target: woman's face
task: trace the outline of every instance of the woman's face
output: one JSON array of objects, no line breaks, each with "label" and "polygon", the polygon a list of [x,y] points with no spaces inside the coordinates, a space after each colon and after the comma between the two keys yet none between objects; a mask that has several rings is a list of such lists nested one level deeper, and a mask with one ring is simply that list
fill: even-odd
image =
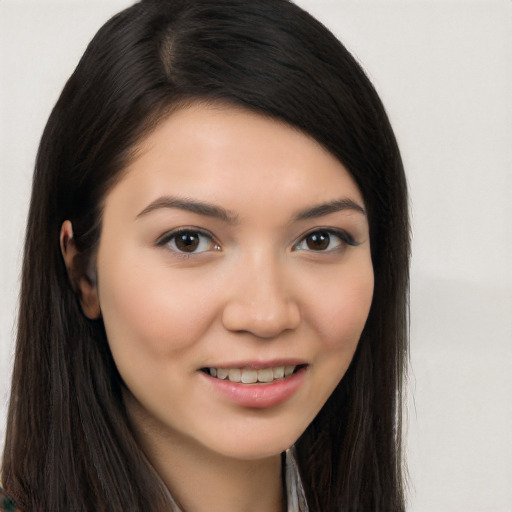
[{"label": "woman's face", "polygon": [[133,421],[148,435],[193,444],[225,456],[252,460],[277,454],[292,445],[312,421],[343,376],[353,356],[372,301],[373,281],[368,225],[361,194],[345,168],[313,139],[282,123],[237,108],[196,105],[172,114],[140,145],[140,150],[121,181],[115,185],[105,199],[102,234],[97,255],[98,297],[111,351],[126,386],[126,404]]}]

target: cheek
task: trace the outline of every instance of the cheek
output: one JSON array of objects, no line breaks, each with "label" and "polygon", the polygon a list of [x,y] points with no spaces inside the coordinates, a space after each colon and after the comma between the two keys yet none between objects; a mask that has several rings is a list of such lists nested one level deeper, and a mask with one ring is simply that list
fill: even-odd
[{"label": "cheek", "polygon": [[322,279],[317,275],[317,283],[322,282],[322,293],[312,294],[305,320],[309,330],[308,340],[316,340],[313,344],[316,355],[311,366],[311,386],[308,390],[307,402],[312,406],[308,420],[312,420],[324,405],[345,374],[352,360],[369,313],[373,295],[373,271],[370,260],[366,265],[351,265],[349,273],[346,268],[330,275],[330,279]]},{"label": "cheek", "polygon": [[100,305],[109,343],[113,352],[119,351],[119,346],[125,352],[131,352],[133,357],[139,351],[156,358],[187,348],[191,343],[201,335],[208,318],[215,314],[212,310],[211,305],[200,299],[201,295],[193,281],[173,279],[173,272],[162,271],[154,266],[142,266],[135,263],[131,264],[127,262],[109,266],[109,271],[103,279],[100,273],[99,288]]},{"label": "cheek", "polygon": [[372,264],[368,264],[351,272],[349,277],[334,279],[325,287],[322,294],[318,296],[315,302],[311,320],[324,343],[327,351],[338,351],[352,353],[354,352],[367,319],[372,302],[374,282]]}]

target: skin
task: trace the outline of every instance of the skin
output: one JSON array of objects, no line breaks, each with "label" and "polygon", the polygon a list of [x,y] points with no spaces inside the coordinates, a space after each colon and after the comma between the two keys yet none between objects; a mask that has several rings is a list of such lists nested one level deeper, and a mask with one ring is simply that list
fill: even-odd
[{"label": "skin", "polygon": [[[280,511],[284,505],[280,471],[280,454],[294,443],[317,414],[348,368],[369,312],[373,291],[373,276],[367,220],[360,191],[342,164],[312,138],[282,123],[235,107],[195,105],[171,114],[139,146],[137,155],[105,199],[102,232],[96,259],[97,287],[84,278],[79,284],[84,312],[92,317],[102,314],[113,358],[126,385],[125,403],[138,440],[152,464],[186,511]],[[292,396],[275,406],[259,408],[241,406],[219,392],[201,368],[292,359],[306,364],[301,383]],[[206,231],[197,252],[180,253],[171,231],[184,227]],[[207,203],[229,213],[225,219],[177,207],[176,199]],[[343,230],[355,241],[352,246],[331,232],[327,248],[309,244],[306,235],[313,231]],[[72,225],[64,223],[61,239],[65,261],[73,265]],[[297,219],[299,213],[322,204],[342,201],[345,206],[337,211],[315,212]],[[161,198],[169,196],[176,200],[165,207]]]}]

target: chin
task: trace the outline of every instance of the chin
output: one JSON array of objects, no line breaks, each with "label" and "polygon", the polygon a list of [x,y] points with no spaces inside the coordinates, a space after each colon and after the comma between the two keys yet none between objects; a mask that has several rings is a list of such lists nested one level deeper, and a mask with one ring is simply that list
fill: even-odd
[{"label": "chin", "polygon": [[302,428],[285,429],[273,428],[271,432],[267,432],[257,428],[252,428],[249,430],[240,432],[229,432],[229,437],[212,439],[209,448],[213,451],[223,456],[241,460],[256,460],[274,457],[282,453],[292,446],[302,434],[306,427]]}]

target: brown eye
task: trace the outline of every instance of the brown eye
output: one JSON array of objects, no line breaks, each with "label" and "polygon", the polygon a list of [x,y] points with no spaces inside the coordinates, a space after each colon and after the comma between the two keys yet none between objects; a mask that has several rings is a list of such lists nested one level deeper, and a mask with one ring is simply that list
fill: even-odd
[{"label": "brown eye", "polygon": [[342,249],[347,246],[355,246],[359,245],[349,233],[344,230],[334,229],[317,229],[306,234],[294,245],[293,250],[298,251],[327,252],[333,251],[338,249]]},{"label": "brown eye", "polygon": [[220,246],[214,241],[213,236],[206,232],[192,229],[179,229],[168,233],[161,237],[157,242],[158,246],[166,247],[174,252],[182,254],[197,254],[212,251],[220,251]]},{"label": "brown eye", "polygon": [[329,247],[330,241],[330,234],[325,231],[319,231],[309,234],[305,239],[306,244],[308,249],[315,251],[321,251],[325,250]]},{"label": "brown eye", "polygon": [[198,233],[192,232],[183,232],[175,236],[175,244],[177,249],[183,252],[194,252],[198,247],[200,242],[200,238]]}]

